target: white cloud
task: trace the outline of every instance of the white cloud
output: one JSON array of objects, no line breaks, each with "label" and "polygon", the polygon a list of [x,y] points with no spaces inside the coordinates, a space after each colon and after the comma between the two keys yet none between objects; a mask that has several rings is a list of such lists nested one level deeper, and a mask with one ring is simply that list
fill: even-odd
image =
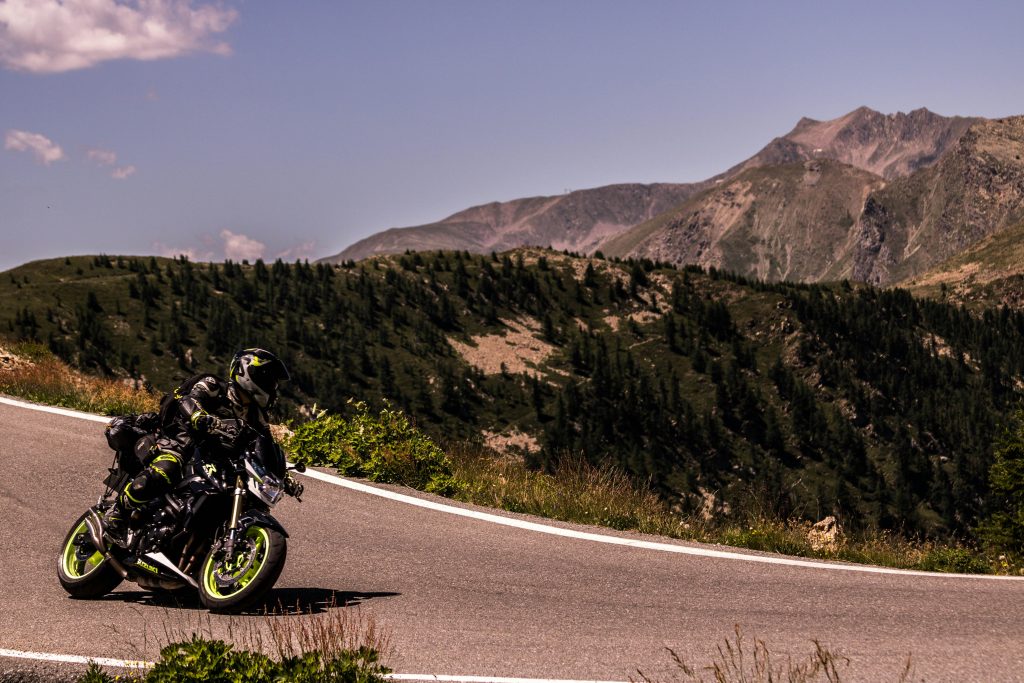
[{"label": "white cloud", "polygon": [[100,148],[91,148],[87,150],[87,158],[102,166],[111,166],[117,163],[117,154],[113,151]]},{"label": "white cloud", "polygon": [[4,0],[0,5],[0,64],[9,69],[38,73],[54,73],[90,67],[107,60],[118,59],[156,60],[202,51],[225,55],[231,52],[229,44],[212,39],[214,35],[225,31],[238,16],[237,10],[217,5],[204,5],[193,8],[191,0],[129,0],[125,3],[114,0]]},{"label": "white cloud", "polygon": [[60,146],[41,134],[11,129],[6,132],[5,141],[5,149],[22,152],[31,152],[39,163],[47,165],[64,158],[64,153]]},{"label": "white cloud", "polygon": [[[89,148],[86,152],[87,158],[100,166],[105,167],[116,166],[118,159],[117,153],[111,150],[100,148]],[[115,179],[122,180],[136,173],[137,169],[134,165],[125,165],[114,168],[111,172],[111,177]]]},{"label": "white cloud", "polygon": [[266,248],[266,245],[243,234],[233,232],[226,229],[221,231],[220,235],[223,240],[225,258],[235,260],[253,260],[262,258]]},{"label": "white cloud", "polygon": [[111,174],[112,178],[120,180],[125,179],[135,173],[137,169],[134,165],[128,165],[126,166],[118,167],[113,170]]}]

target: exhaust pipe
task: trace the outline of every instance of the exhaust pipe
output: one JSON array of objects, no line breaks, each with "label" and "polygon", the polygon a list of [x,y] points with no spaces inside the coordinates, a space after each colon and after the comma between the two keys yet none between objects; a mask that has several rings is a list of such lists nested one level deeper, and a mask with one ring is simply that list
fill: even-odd
[{"label": "exhaust pipe", "polygon": [[85,520],[93,545],[103,554],[105,558],[115,570],[124,578],[128,579],[128,571],[119,561],[110,554],[104,541],[102,533],[103,525],[101,520],[95,510],[90,510],[88,515]]}]

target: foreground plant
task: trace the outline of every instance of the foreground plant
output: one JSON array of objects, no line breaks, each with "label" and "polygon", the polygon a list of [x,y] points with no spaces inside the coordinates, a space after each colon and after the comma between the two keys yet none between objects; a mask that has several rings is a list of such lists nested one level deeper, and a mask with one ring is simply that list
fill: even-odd
[{"label": "foreground plant", "polygon": [[228,622],[226,639],[212,637],[212,622],[201,623],[188,632],[165,624],[165,646],[161,648],[159,660],[148,670],[130,672],[126,675],[113,676],[92,663],[77,683],[112,683],[119,680],[133,680],[142,683],[166,683],[215,681],[221,683],[383,683],[390,669],[382,663],[391,652],[390,635],[378,627],[372,616],[331,602],[323,614],[301,614],[301,609],[269,611],[265,619]]}]

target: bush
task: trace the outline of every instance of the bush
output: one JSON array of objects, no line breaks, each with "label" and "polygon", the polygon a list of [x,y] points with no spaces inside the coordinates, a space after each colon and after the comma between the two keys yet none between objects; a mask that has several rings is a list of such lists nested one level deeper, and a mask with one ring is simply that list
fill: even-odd
[{"label": "bush", "polygon": [[935,547],[925,554],[919,562],[920,569],[928,571],[983,574],[992,573],[992,565],[976,552],[963,547]]},{"label": "bush", "polygon": [[[175,683],[204,682],[227,683],[383,683],[389,670],[379,663],[379,653],[372,647],[331,651],[312,650],[276,660],[262,653],[246,650],[238,650],[223,641],[193,635],[189,640],[170,644],[160,650],[160,659],[140,680],[149,683]],[[108,683],[114,680],[93,663],[78,683]]]},{"label": "bush", "polygon": [[90,662],[86,671],[78,680],[78,683],[114,683],[114,679],[99,666],[94,662]]},{"label": "bush", "polygon": [[1024,411],[1018,411],[1011,426],[1006,431],[994,450],[994,460],[989,472],[991,495],[992,514],[979,530],[979,534],[993,549],[1017,554],[1024,553]]},{"label": "bush", "polygon": [[428,437],[414,427],[403,412],[386,407],[376,414],[372,414],[364,402],[352,403],[356,413],[349,420],[337,415],[322,415],[296,428],[287,446],[294,454],[296,461],[306,464],[332,466],[344,475],[364,477],[373,481],[399,484],[450,497],[462,487],[453,476],[451,463],[443,451]]},{"label": "bush", "polygon": [[210,640],[194,635],[191,641],[171,644],[161,649],[160,659],[146,676],[147,683],[179,683],[213,681],[232,683],[274,681],[271,673],[275,668],[271,659],[265,655],[246,651],[234,651],[231,645],[219,640]]}]

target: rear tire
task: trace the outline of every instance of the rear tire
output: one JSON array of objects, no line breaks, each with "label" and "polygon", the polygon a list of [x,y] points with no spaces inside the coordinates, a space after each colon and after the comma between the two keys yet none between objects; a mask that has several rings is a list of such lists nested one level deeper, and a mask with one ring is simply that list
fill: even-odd
[{"label": "rear tire", "polygon": [[215,547],[207,554],[198,578],[200,602],[213,612],[235,612],[243,610],[258,602],[273,586],[283,570],[287,553],[287,543],[285,537],[277,531],[254,524],[248,528],[236,547],[234,558],[223,558],[223,552]]},{"label": "rear tire", "polygon": [[123,580],[120,574],[110,566],[109,562],[95,547],[91,540],[85,520],[89,513],[87,512],[76,521],[64,539],[58,559],[58,578],[65,591],[73,597],[83,599],[98,598],[114,590]]}]

